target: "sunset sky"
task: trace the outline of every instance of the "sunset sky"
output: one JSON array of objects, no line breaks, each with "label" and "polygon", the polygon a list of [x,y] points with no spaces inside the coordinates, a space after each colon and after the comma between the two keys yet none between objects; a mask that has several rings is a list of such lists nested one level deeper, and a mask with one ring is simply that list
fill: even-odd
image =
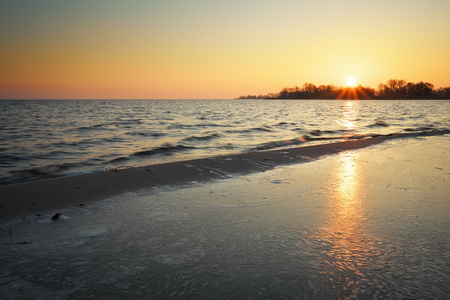
[{"label": "sunset sky", "polygon": [[242,95],[276,93],[284,87],[301,86],[305,83],[345,85],[347,77],[354,76],[359,84],[375,88],[390,79],[402,79],[413,82],[424,81],[433,83],[436,88],[450,85],[450,0],[378,0],[370,1],[342,0],[297,1],[233,0],[222,1],[202,0],[126,0],[76,0],[5,0],[0,2],[0,99],[71,99],[111,99],[234,98]]}]

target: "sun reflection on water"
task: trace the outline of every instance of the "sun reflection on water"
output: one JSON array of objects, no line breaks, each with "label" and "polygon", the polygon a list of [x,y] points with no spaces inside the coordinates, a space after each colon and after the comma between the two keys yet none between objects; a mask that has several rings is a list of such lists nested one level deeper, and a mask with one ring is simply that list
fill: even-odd
[{"label": "sun reflection on water", "polygon": [[356,129],[357,127],[357,121],[359,120],[358,115],[358,113],[355,101],[347,101],[343,107],[343,119],[336,121],[341,125],[348,131],[352,131]]},{"label": "sun reflection on water", "polygon": [[349,152],[339,155],[338,160],[339,166],[335,173],[334,184],[336,191],[336,197],[332,206],[333,208],[330,212],[330,231],[336,233],[340,233],[348,235],[357,233],[360,227],[361,215],[359,199],[361,186],[358,171],[357,158],[358,154]]},{"label": "sun reflection on water", "polygon": [[358,152],[346,152],[340,154],[337,158],[337,167],[330,177],[330,194],[326,219],[326,225],[319,231],[319,235],[314,238],[318,241],[328,244],[329,248],[321,250],[322,262],[327,270],[327,274],[332,277],[334,276],[341,277],[340,273],[344,272],[346,276],[360,274],[362,268],[367,265],[370,256],[379,251],[374,249],[370,238],[367,236],[365,228],[365,217],[364,206],[362,202],[364,195],[364,186],[361,181],[360,167],[358,163]]}]

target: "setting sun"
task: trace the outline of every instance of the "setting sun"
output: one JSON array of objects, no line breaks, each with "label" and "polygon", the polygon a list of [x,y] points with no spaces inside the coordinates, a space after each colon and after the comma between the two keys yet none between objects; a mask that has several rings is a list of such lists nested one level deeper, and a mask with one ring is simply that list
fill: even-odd
[{"label": "setting sun", "polygon": [[59,1],[57,6],[51,1],[17,1],[0,1],[1,39],[0,62],[0,99],[233,99],[241,95],[263,95],[276,93],[285,87],[301,85],[306,82],[321,85],[330,85],[353,89],[360,85],[375,88],[391,79],[398,79],[414,83],[426,81],[438,88],[450,86],[450,40],[441,38],[450,35],[450,19],[446,16],[450,8],[450,0],[415,1],[406,9],[400,1],[354,1],[344,4],[334,0],[314,1],[260,1],[255,0],[223,1],[90,1],[89,7],[78,1]]},{"label": "setting sun", "polygon": [[355,87],[356,85],[356,78],[352,76],[351,76],[347,78],[346,81],[346,85],[350,87]]}]

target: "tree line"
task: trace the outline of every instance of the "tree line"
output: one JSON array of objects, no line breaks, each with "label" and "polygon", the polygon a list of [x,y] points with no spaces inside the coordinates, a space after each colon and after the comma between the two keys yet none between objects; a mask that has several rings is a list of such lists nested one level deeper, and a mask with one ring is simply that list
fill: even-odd
[{"label": "tree line", "polygon": [[237,99],[450,99],[450,87],[435,89],[433,84],[426,82],[422,82],[414,83],[403,80],[391,79],[385,84],[379,84],[378,90],[360,85],[355,87],[339,87],[332,85],[323,85],[317,86],[311,83],[305,83],[301,89],[297,86],[290,88],[283,88],[279,93],[270,93],[266,95],[253,95],[241,96]]}]

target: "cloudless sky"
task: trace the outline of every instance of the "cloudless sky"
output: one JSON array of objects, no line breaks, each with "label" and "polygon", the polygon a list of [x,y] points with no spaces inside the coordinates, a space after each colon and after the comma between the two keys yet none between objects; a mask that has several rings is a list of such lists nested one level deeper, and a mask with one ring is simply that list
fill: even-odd
[{"label": "cloudless sky", "polygon": [[160,99],[183,98],[234,98],[241,95],[277,92],[284,87],[302,86],[306,82],[343,86],[348,76],[354,76],[359,84],[375,88],[390,79],[402,79],[413,82],[424,81],[432,83],[437,87],[450,86],[450,1],[446,0],[358,0],[307,0],[303,1],[283,0],[229,0],[225,1],[187,0],[123,0],[1,0],[0,5],[0,99],[29,98],[123,98]]}]

